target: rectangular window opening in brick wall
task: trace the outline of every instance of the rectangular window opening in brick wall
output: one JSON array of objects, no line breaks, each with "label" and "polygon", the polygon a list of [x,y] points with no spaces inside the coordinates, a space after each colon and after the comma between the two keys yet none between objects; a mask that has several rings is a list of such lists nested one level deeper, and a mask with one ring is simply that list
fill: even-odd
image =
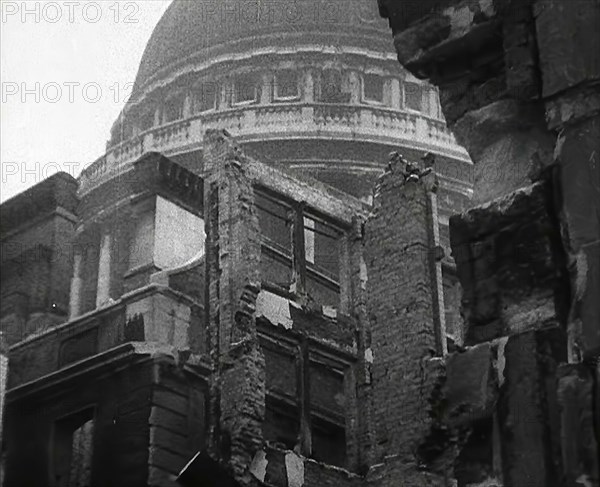
[{"label": "rectangular window opening in brick wall", "polygon": [[279,348],[269,345],[264,345],[267,375],[266,417],[263,426],[265,439],[275,445],[285,449],[300,449],[304,455],[322,462],[340,467],[347,467],[346,436],[346,399],[344,375],[344,365],[332,366],[312,352],[307,341],[303,340],[304,346]]},{"label": "rectangular window opening in brick wall", "polygon": [[291,256],[291,251],[292,247],[291,236],[290,206],[269,195],[255,192],[255,201],[259,222],[260,229],[263,240],[266,244],[287,255]]},{"label": "rectangular window opening in brick wall", "polygon": [[261,271],[264,281],[284,290],[290,290],[293,285],[297,292],[307,292],[321,305],[339,307],[341,242],[343,235],[342,230],[314,214],[305,211],[302,204],[284,202],[271,195],[256,190],[255,194],[257,211],[262,238]]}]

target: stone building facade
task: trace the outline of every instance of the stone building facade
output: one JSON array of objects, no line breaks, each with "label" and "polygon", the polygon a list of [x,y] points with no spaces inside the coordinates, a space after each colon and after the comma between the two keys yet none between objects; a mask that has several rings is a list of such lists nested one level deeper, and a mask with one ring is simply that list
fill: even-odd
[{"label": "stone building facade", "polygon": [[427,234],[439,259],[434,263],[436,343],[440,355],[446,348],[445,318],[457,315],[457,301],[442,297],[455,289],[456,275],[447,250],[449,215],[466,207],[471,194],[471,160],[445,127],[435,89],[415,78],[397,64],[385,25],[371,2],[355,1],[332,9],[327,1],[299,1],[295,13],[274,2],[174,2],[153,33],[141,63],[131,99],[114,125],[105,154],[83,171],[77,181],[61,173],[2,205],[2,328],[10,349],[2,453],[5,486],[171,485],[187,462],[217,485],[242,481],[284,486],[304,478],[308,484],[357,482],[372,460],[370,397],[371,334],[361,326],[367,314],[361,230],[373,202],[373,187],[394,149],[417,162],[428,152],[435,153],[442,203],[429,207]]}]

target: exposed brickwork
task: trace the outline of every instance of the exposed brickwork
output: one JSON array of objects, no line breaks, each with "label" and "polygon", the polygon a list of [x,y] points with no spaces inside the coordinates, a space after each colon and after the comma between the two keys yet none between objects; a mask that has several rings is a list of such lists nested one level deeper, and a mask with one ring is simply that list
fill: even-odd
[{"label": "exposed brickwork", "polygon": [[[475,165],[474,203],[482,205],[450,220],[452,247],[463,292],[466,344],[480,344],[448,359],[448,375],[438,404],[452,416],[470,421],[459,413],[462,405],[479,418],[493,413],[498,430],[486,433],[494,455],[493,470],[507,486],[598,485],[598,385],[590,382],[600,348],[598,306],[600,291],[598,196],[600,137],[598,83],[600,78],[598,49],[580,49],[581,44],[598,46],[599,1],[500,0],[468,2],[379,0],[381,14],[389,18],[400,62],[418,77],[427,78],[440,87],[443,111],[458,140],[467,147]],[[456,376],[458,369],[482,368],[473,378]],[[466,461],[468,448],[466,444],[458,463]],[[455,401],[457,392],[464,394],[464,404]],[[489,472],[481,471],[476,477],[480,483]],[[478,420],[469,436],[483,423]]]},{"label": "exposed brickwork", "polygon": [[[570,352],[575,360],[597,352],[599,345],[597,306],[591,295],[599,294],[600,270],[597,266],[600,232],[597,215],[600,202],[597,189],[600,167],[595,161],[600,147],[599,102],[596,88],[600,78],[598,49],[580,50],[580,44],[598,45],[598,32],[594,27],[598,22],[600,7],[597,0],[574,2],[541,0],[518,2],[507,0],[488,2],[426,2],[423,8],[406,9],[401,0],[380,0],[382,12],[390,18],[400,61],[418,76],[427,77],[441,88],[441,97],[446,118],[460,141],[467,147],[475,164],[475,202],[483,202],[515,190],[543,177],[544,169],[552,165],[556,173],[553,190],[557,197],[553,214],[559,218],[564,248],[569,260],[572,294],[570,325]],[[456,61],[468,51],[471,60],[468,66],[453,70],[447,68],[462,66]],[[465,105],[451,94],[457,90],[467,94],[472,102]],[[492,87],[493,96],[479,96],[481,89]]]},{"label": "exposed brickwork", "polygon": [[554,380],[558,364],[566,359],[564,331],[556,328],[548,330],[539,330],[511,336],[504,349],[505,366],[503,376],[504,381],[498,407],[502,448],[502,460],[505,486],[529,485],[538,487],[557,485],[562,475],[562,462],[560,456],[559,424],[556,384]]},{"label": "exposed brickwork", "polygon": [[600,445],[594,439],[594,435],[598,430],[598,419],[597,415],[598,399],[598,389],[597,382],[599,374],[598,365],[590,364],[567,364],[560,366],[558,373],[558,400],[560,404],[562,451],[562,460],[567,484],[585,481],[592,485],[599,485],[600,477],[598,458]]},{"label": "exposed brickwork", "polygon": [[366,223],[364,240],[367,286],[367,304],[373,359],[372,371],[373,409],[377,457],[381,459],[386,458],[386,474],[382,477],[381,485],[394,485],[393,478],[403,478],[412,485],[427,485],[418,480],[417,470],[421,461],[416,451],[429,434],[432,423],[429,397],[443,370],[434,357],[438,351],[434,315],[436,281],[432,283],[433,241],[429,228],[432,224],[430,199],[431,194],[425,181],[405,182],[399,163],[382,177],[378,184],[374,212]]},{"label": "exposed brickwork", "polygon": [[501,336],[543,325],[565,324],[568,290],[569,286],[564,265],[559,230],[556,225],[553,214],[551,187],[549,183],[539,183],[481,207],[476,208],[451,218],[451,239],[460,282],[463,290],[463,313],[466,322],[465,343],[472,344],[487,341]]},{"label": "exposed brickwork", "polygon": [[264,357],[258,343],[255,320],[256,300],[260,287],[259,275],[260,247],[258,218],[253,204],[254,192],[251,182],[245,174],[244,157],[225,132],[211,131],[206,134],[204,161],[206,173],[205,182],[205,216],[207,239],[207,324],[211,354],[215,369],[211,391],[213,422],[212,446],[216,455],[228,463],[235,478],[250,483],[248,470],[255,453],[262,445],[262,424],[265,408],[265,384]]}]

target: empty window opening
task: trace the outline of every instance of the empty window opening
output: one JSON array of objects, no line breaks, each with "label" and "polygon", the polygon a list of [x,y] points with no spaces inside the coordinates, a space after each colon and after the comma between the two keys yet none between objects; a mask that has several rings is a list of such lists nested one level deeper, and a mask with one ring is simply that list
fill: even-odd
[{"label": "empty window opening", "polygon": [[178,96],[167,99],[163,109],[164,111],[164,123],[169,123],[178,120],[183,119],[184,100],[184,96]]},{"label": "empty window opening", "polygon": [[363,100],[368,102],[383,103],[384,97],[384,79],[382,76],[371,74],[367,74],[363,76]]},{"label": "empty window opening", "polygon": [[92,470],[94,425],[94,409],[90,408],[56,421],[54,428],[53,463],[55,487],[90,487]]},{"label": "empty window opening", "polygon": [[342,72],[338,70],[327,70],[322,72],[321,77],[321,81],[319,87],[318,100],[325,103],[349,103],[351,95],[348,89],[346,81]]},{"label": "empty window opening", "polygon": [[258,83],[256,77],[250,74],[245,75],[241,75],[236,78],[234,85],[234,104],[249,104],[257,101],[258,97]]},{"label": "empty window opening", "polygon": [[274,98],[277,100],[287,100],[299,98],[299,78],[297,72],[290,70],[285,70],[277,73],[275,78],[274,91]]},{"label": "empty window opening", "polygon": [[412,110],[418,111],[422,111],[423,107],[423,90],[420,85],[415,83],[408,82],[404,84],[404,104],[405,108]]},{"label": "empty window opening", "polygon": [[201,113],[215,109],[216,107],[218,88],[217,84],[212,82],[204,82],[199,85],[195,91],[194,96],[194,113]]}]

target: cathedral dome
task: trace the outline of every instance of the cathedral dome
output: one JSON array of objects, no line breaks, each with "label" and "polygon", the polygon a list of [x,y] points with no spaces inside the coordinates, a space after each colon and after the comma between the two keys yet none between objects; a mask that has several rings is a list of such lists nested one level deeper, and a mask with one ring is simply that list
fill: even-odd
[{"label": "cathedral dome", "polygon": [[470,192],[470,163],[466,151],[458,145],[445,125],[436,89],[411,75],[399,65],[386,21],[380,17],[376,0],[174,0],[154,29],[141,60],[131,97],[112,127],[105,154],[82,172],[80,193],[84,193],[131,169],[134,162],[148,152],[159,152],[199,174],[203,172],[203,139],[207,129],[224,129],[233,135],[244,150],[260,161],[290,170],[297,176],[310,176],[367,201],[371,199],[373,185],[384,167],[389,153],[398,150],[409,159],[417,160],[429,151],[437,155],[443,185],[457,195],[449,204],[458,212]]},{"label": "cathedral dome", "polygon": [[156,26],[144,52],[134,84],[134,94],[143,89],[149,82],[169,73],[181,62],[195,55],[207,60],[223,52],[230,52],[238,46],[244,50],[256,50],[273,45],[294,47],[299,40],[308,38],[315,43],[339,46],[363,46],[382,52],[392,50],[392,40],[386,23],[378,14],[376,1],[370,0],[206,0],[174,0]]}]

